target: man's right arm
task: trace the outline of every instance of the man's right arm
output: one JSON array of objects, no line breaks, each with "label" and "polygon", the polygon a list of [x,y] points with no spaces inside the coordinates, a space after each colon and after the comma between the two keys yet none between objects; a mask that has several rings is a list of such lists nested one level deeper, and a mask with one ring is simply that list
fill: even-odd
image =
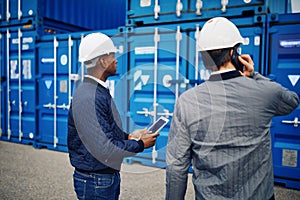
[{"label": "man's right arm", "polygon": [[185,196],[187,184],[188,174],[188,170],[190,166],[191,162],[191,139],[185,125],[183,117],[183,112],[180,106],[180,102],[179,104],[177,100],[175,107],[169,134],[168,138],[168,142],[166,154],[166,162],[167,166],[166,171],[166,200],[183,200]]},{"label": "man's right arm", "polygon": [[250,56],[246,54],[239,56],[239,60],[244,64],[245,68],[244,72],[242,74],[246,76],[250,77],[257,81],[268,81],[272,82],[272,86],[269,88],[276,91],[276,98],[273,99],[273,103],[275,111],[275,115],[279,116],[288,114],[294,110],[299,104],[299,98],[297,94],[296,93],[285,88],[279,84],[274,82],[268,78],[267,78],[263,76],[257,72],[254,72],[254,64]]}]

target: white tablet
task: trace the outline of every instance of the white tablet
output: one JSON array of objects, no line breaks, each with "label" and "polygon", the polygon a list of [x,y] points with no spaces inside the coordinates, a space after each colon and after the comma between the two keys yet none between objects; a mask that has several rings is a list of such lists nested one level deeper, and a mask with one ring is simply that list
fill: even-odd
[{"label": "white tablet", "polygon": [[162,116],[161,117],[154,122],[154,123],[149,126],[148,130],[152,131],[152,133],[155,133],[160,131],[169,121],[170,120]]}]

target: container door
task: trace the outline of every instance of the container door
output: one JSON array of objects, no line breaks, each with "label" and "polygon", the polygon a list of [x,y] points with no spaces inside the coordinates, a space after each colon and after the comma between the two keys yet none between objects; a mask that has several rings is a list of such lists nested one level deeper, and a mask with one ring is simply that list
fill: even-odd
[{"label": "container door", "polygon": [[[138,28],[128,35],[128,57],[129,61],[128,84],[129,110],[127,119],[128,129],[130,132],[136,129],[142,129],[146,127],[161,116],[168,117],[171,121],[175,100],[186,88],[186,84],[175,84],[186,76],[186,37],[181,31],[179,26],[174,26],[172,30],[161,27]],[[143,152],[132,158],[126,160],[130,162],[135,161],[140,162],[146,165],[161,167],[165,167],[165,149],[168,137],[169,124],[160,131],[160,135],[157,139],[156,146]]]},{"label": "container door", "polygon": [[[38,135],[36,144],[38,148],[44,147],[55,150],[62,151],[67,151],[67,139],[68,129],[67,124],[69,107],[76,88],[81,82],[85,72],[84,66],[78,62],[78,50],[81,39],[86,33],[76,33],[72,34],[65,34],[53,36],[45,36],[41,38],[41,41],[38,45],[38,59],[39,67],[38,71],[39,77],[38,82],[39,116]],[[119,51],[115,54],[119,62],[118,64],[123,65],[123,57],[119,54],[124,51],[124,46],[125,41],[122,34],[115,36],[109,34],[107,30],[105,33],[111,36],[115,45]],[[118,76],[112,77],[108,80],[110,85],[111,93],[113,97],[121,95],[125,92],[124,91],[116,92],[117,81],[124,72],[123,68],[119,67],[118,72]]]},{"label": "container door", "polygon": [[[300,107],[299,107],[289,115],[273,118],[271,130],[273,142],[273,157],[275,181],[281,182],[285,183],[287,187],[297,188],[300,189],[300,121]],[[269,70],[269,74],[279,83],[290,90],[295,91],[300,96],[300,24],[287,24],[285,25],[278,25],[271,28],[271,32],[269,52],[270,61]]]},{"label": "container door", "polygon": [[37,0],[3,0],[0,4],[1,16],[3,20],[10,24],[18,24],[21,22],[26,22],[22,20],[23,18],[35,16],[37,14],[37,10],[38,6]]},{"label": "container door", "polygon": [[61,39],[54,37],[49,41],[43,41],[39,43],[38,58],[39,67],[38,71],[39,75],[38,85],[39,113],[39,118],[37,144],[37,148],[45,147],[56,150],[67,151],[67,121],[68,111],[71,100],[75,82],[79,80],[79,76],[77,70],[77,62],[78,40],[73,40],[71,36],[65,35],[65,37]]},{"label": "container door", "polygon": [[33,144],[36,131],[36,126],[35,122],[36,118],[36,112],[35,108],[36,102],[35,75],[35,39],[36,37],[35,32],[28,32],[24,31],[20,28],[13,29],[7,29],[4,31],[5,49],[3,56],[5,56],[4,61],[6,69],[6,74],[1,76],[6,76],[6,82],[5,87],[3,87],[6,99],[7,105],[5,112],[6,119],[5,122],[5,130],[3,130],[2,138],[15,142],[18,142],[28,144]]}]

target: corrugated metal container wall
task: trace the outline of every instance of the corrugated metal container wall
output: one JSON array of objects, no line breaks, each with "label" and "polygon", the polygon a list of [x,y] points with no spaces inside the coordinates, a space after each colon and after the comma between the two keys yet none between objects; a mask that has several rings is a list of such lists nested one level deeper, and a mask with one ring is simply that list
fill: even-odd
[{"label": "corrugated metal container wall", "polygon": [[84,0],[86,1],[78,0],[41,0],[45,3],[44,6],[44,11],[45,9],[44,17],[52,19],[61,21],[67,23],[74,24],[78,26],[88,28],[93,30],[96,29],[108,29],[115,28],[125,25],[125,1],[113,0]]},{"label": "corrugated metal container wall", "polygon": [[270,13],[281,14],[295,13],[299,13],[300,11],[300,1],[298,0],[279,0],[273,1],[275,0],[270,0],[267,2],[267,6],[268,8]]},{"label": "corrugated metal container wall", "polygon": [[5,101],[5,108],[2,107],[3,117],[1,129],[2,129],[1,139],[27,144],[33,144],[36,131],[36,114],[35,110],[36,102],[35,69],[36,69],[35,60],[36,31],[30,31],[16,27],[12,27],[9,29],[0,29],[3,41],[1,45],[1,54],[3,66],[1,66],[1,75],[3,78],[1,86],[1,91],[3,95],[1,101]]},{"label": "corrugated metal container wall", "polygon": [[[145,165],[166,168],[165,157],[165,151],[168,139],[168,135],[175,103],[180,94],[199,83],[209,78],[210,72],[204,67],[199,50],[196,45],[200,27],[206,22],[205,19],[196,23],[189,23],[167,24],[156,26],[152,26],[131,28],[126,39],[127,43],[128,65],[130,67],[128,73],[128,98],[129,106],[127,112],[127,133],[145,127],[160,117],[163,116],[171,120],[160,132],[160,136],[156,139],[156,146],[134,156],[124,159],[127,163],[139,162]],[[266,20],[266,16],[254,16],[256,17],[238,18],[231,19],[239,28],[243,37],[248,39],[248,45],[241,45],[239,49],[240,53],[246,53],[250,54],[256,64],[255,70],[261,72],[263,64],[262,59],[264,53],[264,24]],[[124,99],[115,99],[117,100],[124,102]]]},{"label": "corrugated metal container wall", "polygon": [[147,24],[170,23],[185,21],[200,20],[217,16],[231,17],[232,16],[240,16],[247,17],[252,16],[256,14],[261,14],[266,12],[265,1],[263,0],[254,0],[250,1],[236,0],[225,1],[215,0],[206,1],[196,0],[162,0],[158,1],[144,0],[127,0],[127,23],[133,25],[142,26]]},{"label": "corrugated metal container wall", "polygon": [[91,30],[98,29],[106,29],[115,28],[125,25],[126,1],[110,0],[84,0],[86,1],[78,0],[6,0],[2,0],[0,3],[1,26],[8,26],[22,24],[30,22],[35,23],[43,23],[50,22],[54,24],[71,24],[77,27],[80,27]]},{"label": "corrugated metal container wall", "polygon": [[[276,82],[278,82],[285,87],[292,91],[296,92],[300,97],[300,26],[299,22],[300,18],[300,14],[287,14],[285,15],[270,15],[269,20],[270,24],[268,26],[269,39],[270,39],[268,47],[269,53],[269,62],[267,71],[269,76],[274,78]],[[283,183],[287,187],[296,189],[300,189],[300,161],[299,157],[300,149],[300,106],[288,115],[274,117],[272,123],[271,129],[272,139],[274,174],[275,182]]]},{"label": "corrugated metal container wall", "polygon": [[[82,68],[81,64],[78,60],[78,50],[81,38],[91,32],[78,32],[77,33],[50,35],[42,36],[37,44],[37,54],[36,59],[38,66],[37,72],[38,76],[37,83],[37,97],[38,101],[37,110],[38,114],[37,129],[37,133],[35,139],[35,147],[39,148],[46,147],[49,149],[61,151],[67,151],[67,127],[68,111],[74,91],[82,79]],[[123,54],[125,42],[123,33],[121,33],[116,29],[112,30],[106,30],[100,31],[110,36],[119,52],[115,53],[118,60],[118,65],[117,76],[111,77],[108,82],[112,96],[119,99],[124,99],[125,90],[122,91],[123,87],[118,87],[117,83],[120,78],[126,71],[124,58]],[[123,106],[125,106],[124,101],[122,102],[120,110],[124,110]],[[121,117],[125,118],[124,113],[121,113]]]}]

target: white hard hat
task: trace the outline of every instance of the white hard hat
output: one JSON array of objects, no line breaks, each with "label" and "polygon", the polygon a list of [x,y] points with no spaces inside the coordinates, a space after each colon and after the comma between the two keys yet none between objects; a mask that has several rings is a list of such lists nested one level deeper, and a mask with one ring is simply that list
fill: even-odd
[{"label": "white hard hat", "polygon": [[90,61],[91,60],[102,55],[103,55],[116,52],[116,49],[112,41],[107,35],[100,33],[91,33],[83,38],[81,41],[79,48],[79,61],[82,62]]},{"label": "white hard hat", "polygon": [[247,40],[241,36],[241,35],[238,29],[232,22],[227,19],[223,17],[216,17],[207,21],[204,25],[199,34],[198,46],[200,51],[204,51],[220,49],[228,48],[233,47],[237,44],[246,44]]}]

